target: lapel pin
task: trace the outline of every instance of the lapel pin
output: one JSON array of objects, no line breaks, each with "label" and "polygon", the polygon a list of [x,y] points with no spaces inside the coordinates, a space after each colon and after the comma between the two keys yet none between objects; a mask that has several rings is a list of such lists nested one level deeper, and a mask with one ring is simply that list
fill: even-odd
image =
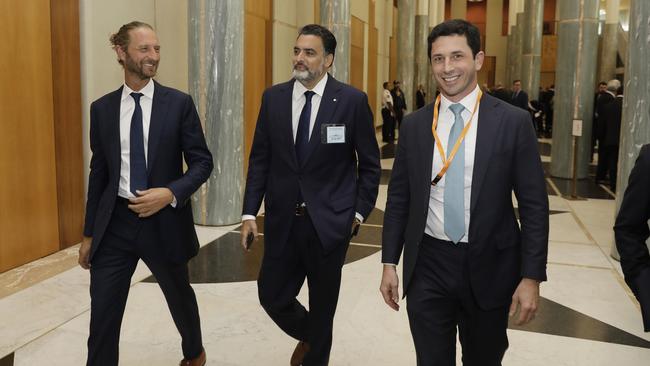
[{"label": "lapel pin", "polygon": [[334,97],[333,102],[336,102],[338,100],[335,98]]}]

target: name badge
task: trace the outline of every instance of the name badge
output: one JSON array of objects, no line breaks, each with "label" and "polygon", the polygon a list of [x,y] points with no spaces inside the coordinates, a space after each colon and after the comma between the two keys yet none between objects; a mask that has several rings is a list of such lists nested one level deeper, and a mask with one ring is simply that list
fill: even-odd
[{"label": "name badge", "polygon": [[322,140],[321,142],[325,144],[332,144],[345,143],[345,125],[341,124],[323,124],[321,134]]}]

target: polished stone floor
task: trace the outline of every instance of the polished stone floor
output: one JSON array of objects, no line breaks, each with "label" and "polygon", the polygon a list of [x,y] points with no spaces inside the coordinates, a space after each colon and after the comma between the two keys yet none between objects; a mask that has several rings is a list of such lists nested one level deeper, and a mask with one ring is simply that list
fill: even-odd
[{"label": "polished stone floor", "polygon": [[[537,318],[526,327],[511,325],[508,330],[510,347],[502,364],[510,366],[549,365],[603,366],[608,365],[650,365],[650,333],[643,333],[638,305],[623,282],[619,264],[609,256],[613,238],[614,196],[606,186],[594,184],[593,179],[580,181],[576,191],[585,200],[567,200],[562,196],[571,193],[571,182],[547,177],[550,208],[550,227],[548,279],[541,287],[542,300]],[[208,365],[286,365],[295,343],[271,322],[259,305],[257,298],[256,278],[264,248],[263,237],[255,243],[251,253],[243,253],[239,246],[239,224],[226,227],[197,227],[202,249],[190,264],[190,277],[199,302]],[[84,365],[89,316],[88,273],[76,266],[76,247],[0,275],[0,365]],[[381,231],[387,186],[393,161],[395,145],[383,145],[382,150],[382,177],[379,198],[375,208],[348,250],[335,326],[331,365],[416,365],[405,311],[394,312],[385,306],[378,291],[381,269]],[[122,329],[120,365],[175,365],[180,357],[180,342],[161,293],[148,269],[140,264],[134,276]],[[550,140],[540,140],[540,153],[547,169],[550,161]],[[298,298],[306,300],[304,288]]]}]

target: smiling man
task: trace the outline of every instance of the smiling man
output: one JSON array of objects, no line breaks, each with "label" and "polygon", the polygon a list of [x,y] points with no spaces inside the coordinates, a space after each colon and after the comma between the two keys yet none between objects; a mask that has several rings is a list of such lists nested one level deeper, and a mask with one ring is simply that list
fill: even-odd
[{"label": "smiling man", "polygon": [[[90,110],[90,132],[91,158],[83,242],[79,250],[79,264],[90,271],[91,314],[87,365],[117,365],[121,324],[133,273],[140,258],[148,266],[162,289],[175,324],[182,338],[183,366],[203,366],[206,361],[202,340],[198,308],[194,292],[189,282],[187,261],[197,254],[199,246],[193,222],[190,197],[209,176],[213,163],[192,98],[187,94],[161,85],[154,81],[160,59],[160,46],[156,34],[150,25],[135,21],[124,25],[109,38],[124,72],[124,85],[92,103]],[[187,164],[187,171],[183,167],[183,158]]]},{"label": "smiling man", "polygon": [[[364,93],[334,79],[327,71],[332,65],[335,57],[336,39],[329,29],[313,24],[301,28],[293,49],[293,80],[269,88],[264,92],[250,155],[248,173],[244,198],[241,237],[242,246],[248,251],[247,238],[251,235],[258,236],[255,218],[263,199],[265,204],[264,227],[264,255],[258,279],[259,298],[262,306],[272,319],[285,333],[299,341],[290,361],[290,365],[327,365],[331,349],[333,321],[338,299],[342,267],[351,237],[356,234],[360,223],[369,215],[375,204],[380,177],[379,151],[373,125],[373,117]],[[309,289],[309,311],[296,298],[306,277]]]},{"label": "smiling man", "polygon": [[[539,297],[539,282],[546,280],[548,225],[548,199],[535,135],[528,113],[482,92],[477,85],[477,74],[484,60],[478,28],[463,20],[450,20],[436,26],[427,39],[432,70],[441,94],[435,102],[407,116],[404,121],[389,186],[384,223],[382,249],[383,272],[380,290],[387,305],[395,310],[399,309],[399,284],[395,266],[404,252],[403,290],[407,300],[407,310],[419,366],[455,365],[456,333],[458,329],[463,352],[463,365],[499,366],[508,345],[506,331],[509,315],[516,315],[516,321],[522,324],[534,319]],[[512,192],[517,196],[520,224],[516,218],[512,200]]]}]

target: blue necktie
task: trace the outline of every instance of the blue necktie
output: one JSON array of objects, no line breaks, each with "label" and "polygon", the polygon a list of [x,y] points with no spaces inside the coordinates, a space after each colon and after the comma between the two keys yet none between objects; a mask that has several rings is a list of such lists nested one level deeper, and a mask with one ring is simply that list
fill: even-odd
[{"label": "blue necktie", "polygon": [[131,192],[137,197],[136,190],[147,190],[147,174],[144,147],[144,140],[142,114],[142,109],[140,105],[140,97],[144,94],[135,92],[130,94],[133,98],[135,102],[135,109],[131,120],[130,131],[130,188]]},{"label": "blue necktie", "polygon": [[311,99],[315,93],[309,90],[304,93],[306,99],[305,104],[301,112],[299,119],[297,133],[295,143],[295,148],[298,161],[299,165],[302,166],[305,156],[307,148],[309,141],[309,129],[311,113]]},{"label": "blue necktie", "polygon": [[[465,156],[464,141],[463,141],[446,173],[445,179],[444,200],[444,227],[445,233],[453,243],[458,243],[465,234],[464,184],[464,164]],[[460,114],[464,109],[463,105],[456,103],[449,106],[455,117],[455,120],[450,132],[447,147],[447,155],[449,156],[464,127],[464,122]]]}]

